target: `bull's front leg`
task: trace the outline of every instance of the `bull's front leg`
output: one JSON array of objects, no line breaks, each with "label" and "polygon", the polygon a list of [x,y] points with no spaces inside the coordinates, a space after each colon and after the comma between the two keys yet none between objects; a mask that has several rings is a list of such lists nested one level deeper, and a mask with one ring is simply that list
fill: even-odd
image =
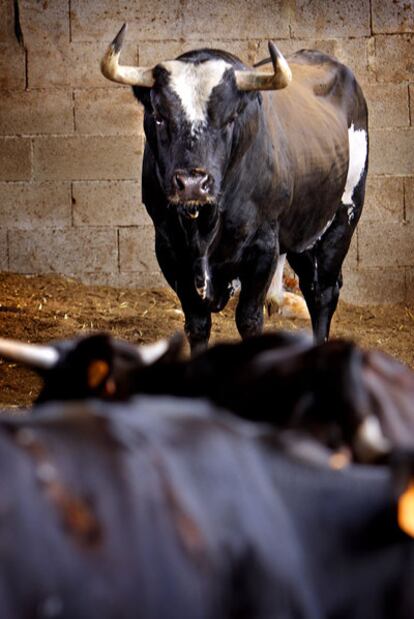
[{"label": "bull's front leg", "polygon": [[240,275],[241,289],[238,304],[236,310],[236,322],[239,333],[243,339],[260,334],[263,330],[264,315],[264,305],[266,294],[275,270],[278,254],[278,245],[276,236],[273,232],[261,235],[249,249],[246,257],[243,261],[243,267]]}]

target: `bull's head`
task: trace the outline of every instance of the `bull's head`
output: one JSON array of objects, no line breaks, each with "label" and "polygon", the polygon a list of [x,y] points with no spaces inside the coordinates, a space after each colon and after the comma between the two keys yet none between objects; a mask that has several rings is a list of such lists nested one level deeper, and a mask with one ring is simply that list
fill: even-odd
[{"label": "bull's head", "polygon": [[[187,53],[174,60],[165,61],[153,67],[137,67],[123,66],[118,63],[126,29],[124,25],[106,52],[101,65],[102,72],[108,79],[133,86],[135,94],[146,108],[145,129],[148,143],[157,165],[158,178],[168,203],[176,205],[181,215],[197,219],[201,205],[216,204],[222,190],[222,183],[229,164],[230,154],[236,142],[238,149],[243,148],[243,137],[238,119],[244,112],[249,116],[248,107],[250,102],[257,99],[257,91],[282,89],[291,81],[291,73],[287,62],[273,43],[269,41],[269,49],[274,73],[249,70],[233,55],[215,50],[201,50]],[[250,124],[250,135],[255,131],[254,118]]]}]

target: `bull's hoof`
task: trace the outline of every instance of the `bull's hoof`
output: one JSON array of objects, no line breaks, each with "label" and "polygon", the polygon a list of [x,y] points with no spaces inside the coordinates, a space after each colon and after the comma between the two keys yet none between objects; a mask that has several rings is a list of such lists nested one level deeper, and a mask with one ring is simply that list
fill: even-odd
[{"label": "bull's hoof", "polygon": [[271,296],[266,299],[266,303],[269,316],[276,313],[288,318],[297,318],[310,320],[309,312],[305,300],[299,295],[285,291],[282,295],[276,298]]}]

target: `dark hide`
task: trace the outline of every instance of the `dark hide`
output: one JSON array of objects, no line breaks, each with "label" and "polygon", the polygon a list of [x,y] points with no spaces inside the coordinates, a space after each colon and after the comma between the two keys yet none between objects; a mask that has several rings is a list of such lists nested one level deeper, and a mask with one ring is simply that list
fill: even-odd
[{"label": "dark hide", "polygon": [[[285,89],[267,93],[242,92],[237,89],[233,71],[245,68],[235,56],[216,50],[200,50],[181,55],[178,62],[201,66],[209,60],[225,61],[229,66],[208,99],[204,124],[195,131],[186,115],[180,98],[171,86],[169,63],[161,63],[154,69],[155,85],[152,89],[134,88],[135,95],[145,106],[144,128],[147,139],[143,163],[142,182],[143,201],[154,223],[156,236],[156,252],[163,274],[180,299],[185,316],[185,329],[193,351],[207,346],[211,325],[211,312],[219,311],[227,304],[235,278],[241,281],[241,291],[236,312],[237,327],[243,338],[261,333],[263,323],[263,303],[280,254],[284,253],[299,276],[300,285],[310,311],[315,338],[320,342],[326,340],[342,283],[341,267],[362,208],[367,164],[365,160],[358,185],[352,188],[351,205],[342,203],[349,165],[348,127],[367,132],[367,110],[363,95],[351,71],[334,59],[321,53],[303,50],[288,58],[294,79]],[[193,178],[202,173],[209,178],[209,191],[204,201],[179,203],[173,183],[177,173]]]},{"label": "dark hide", "polygon": [[[414,448],[414,373],[407,367],[385,354],[375,351],[364,351],[350,342],[335,340],[315,346],[306,335],[282,332],[273,334],[269,333],[237,343],[218,344],[188,360],[181,360],[182,338],[178,335],[170,340],[167,350],[155,363],[145,366],[137,347],[100,335],[57,345],[62,357],[54,369],[43,373],[45,384],[38,401],[74,399],[93,397],[114,400],[125,400],[138,393],[175,395],[190,398],[203,397],[247,419],[268,422],[282,429],[300,430],[316,438],[331,449],[350,448],[357,460],[364,460],[368,455],[359,453],[356,444],[356,434],[362,422],[371,415],[378,418],[384,435],[394,446]],[[108,372],[93,389],[87,383],[89,365],[101,359],[108,365]]]},{"label": "dark hide", "polygon": [[97,402],[56,404],[39,406],[38,415],[0,420],[0,488],[2,525],[0,529],[0,605],[2,619],[29,617],[155,619],[246,619],[323,619],[327,617],[362,619],[412,619],[414,608],[412,577],[414,565],[414,542],[397,527],[395,473],[402,474],[407,483],[407,464],[396,468],[352,466],[340,472],[305,464],[285,454],[274,431],[236,419],[204,402],[161,398],[140,398],[126,405]]}]

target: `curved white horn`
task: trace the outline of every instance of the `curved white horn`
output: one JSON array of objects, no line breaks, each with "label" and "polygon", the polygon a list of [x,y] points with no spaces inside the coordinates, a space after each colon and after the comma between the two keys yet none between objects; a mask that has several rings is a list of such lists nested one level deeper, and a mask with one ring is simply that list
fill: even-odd
[{"label": "curved white horn", "polygon": [[54,347],[34,344],[27,344],[20,342],[3,338],[0,338],[0,355],[11,360],[21,362],[36,368],[49,369],[56,365],[59,358],[59,353]]},{"label": "curved white horn", "polygon": [[357,430],[355,438],[355,448],[359,457],[364,461],[369,461],[373,458],[380,456],[386,455],[390,452],[391,446],[390,442],[383,433],[378,418],[371,414],[362,421]]},{"label": "curved white horn", "polygon": [[158,341],[152,344],[144,344],[138,346],[138,350],[145,364],[149,365],[155,362],[166,353],[169,347],[169,341],[166,339]]},{"label": "curved white horn", "polygon": [[134,86],[139,86],[151,88],[154,84],[152,68],[147,67],[121,66],[118,62],[126,32],[127,24],[125,23],[107,50],[101,61],[101,71],[106,78],[115,82]]},{"label": "curved white horn", "polygon": [[269,51],[273,66],[273,73],[267,73],[260,71],[244,71],[236,70],[235,75],[237,87],[243,91],[268,90],[276,90],[284,88],[292,81],[292,74],[289,66],[286,60],[282,54],[278,49],[273,42],[269,41],[268,44]]}]

